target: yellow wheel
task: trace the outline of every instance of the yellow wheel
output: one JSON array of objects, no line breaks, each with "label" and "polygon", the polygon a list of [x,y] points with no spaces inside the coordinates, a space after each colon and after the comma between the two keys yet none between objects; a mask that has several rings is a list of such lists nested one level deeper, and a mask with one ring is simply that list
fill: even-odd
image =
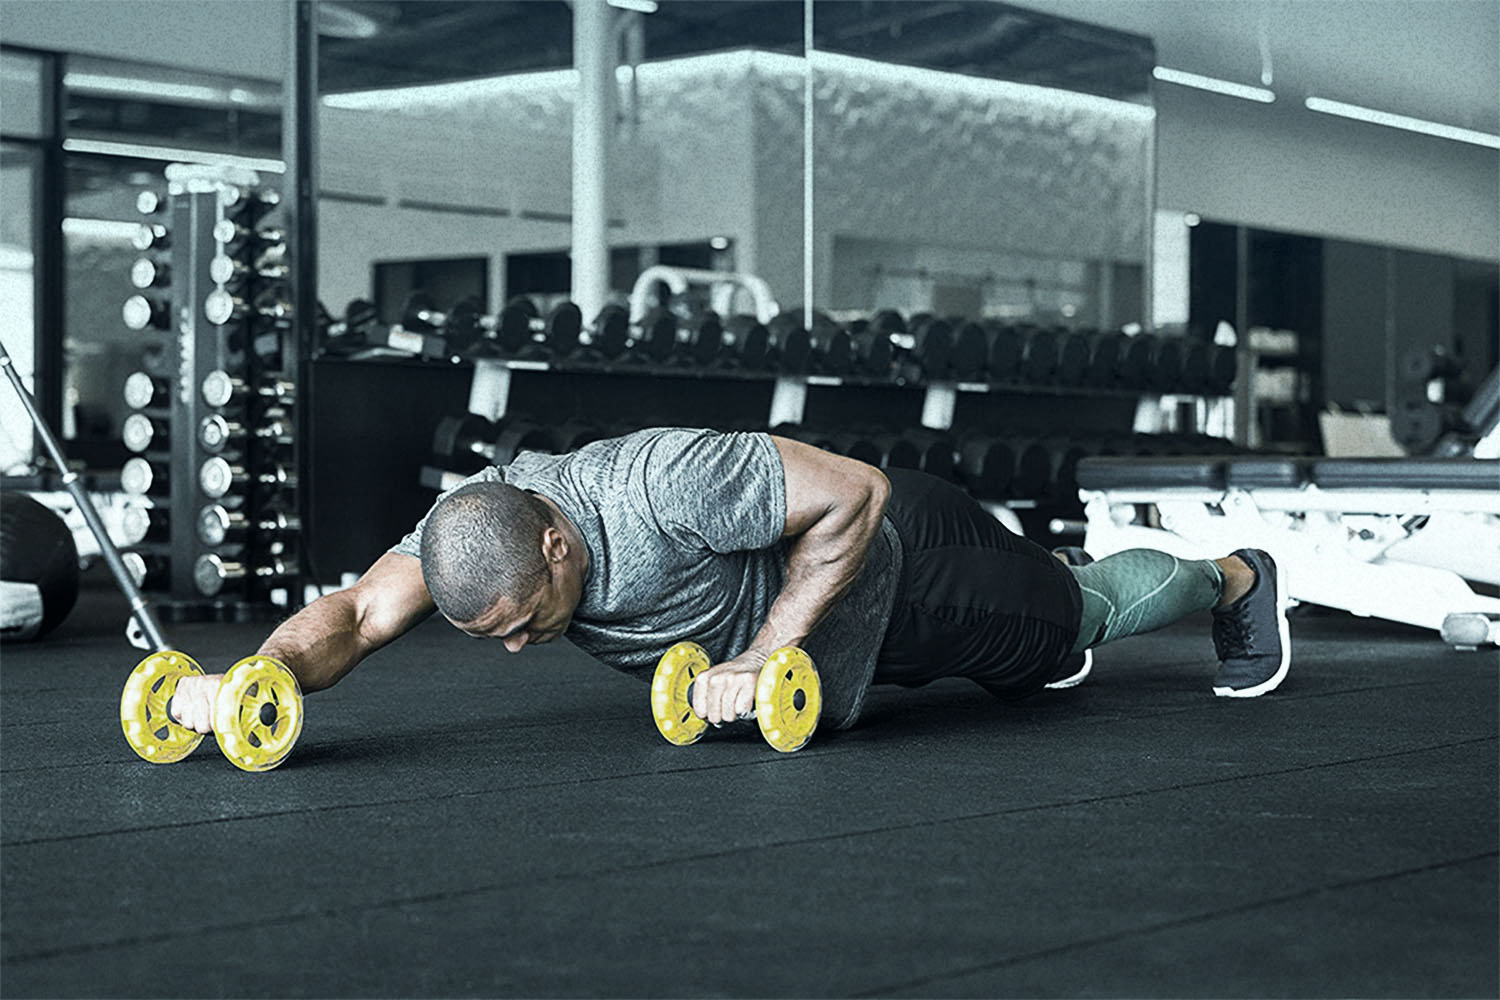
[{"label": "yellow wheel", "polygon": [[812,737],[817,727],[821,711],[821,685],[816,669],[809,655],[799,647],[787,646],[771,654],[759,675],[756,690],[756,718],[763,737],[776,750],[789,753],[801,749]]},{"label": "yellow wheel", "polygon": [[673,646],[661,656],[653,677],[651,699],[653,717],[658,730],[665,739],[676,745],[688,745],[700,740],[707,726],[706,721],[693,713],[689,693],[694,678],[711,666],[706,651],[697,643],[683,642]]},{"label": "yellow wheel", "polygon": [[213,722],[216,739],[224,755],[241,770],[258,772],[273,769],[285,760],[299,737],[303,722],[303,699],[296,678],[284,664],[270,657],[252,656],[239,661],[226,673],[214,704]]},{"label": "yellow wheel", "polygon": [[187,676],[201,676],[204,672],[192,658],[180,652],[166,650],[154,653],[142,660],[130,674],[123,689],[120,704],[120,717],[124,735],[132,749],[147,762],[162,764],[176,762],[191,753],[204,737],[169,718],[168,705],[180,680]]}]

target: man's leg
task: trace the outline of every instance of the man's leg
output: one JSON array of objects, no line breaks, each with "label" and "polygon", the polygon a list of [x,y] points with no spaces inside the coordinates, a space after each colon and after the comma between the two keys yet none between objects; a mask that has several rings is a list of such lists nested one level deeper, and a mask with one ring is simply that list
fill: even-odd
[{"label": "man's leg", "polygon": [[1250,698],[1274,689],[1285,676],[1291,655],[1285,615],[1286,597],[1273,561],[1264,551],[1245,549],[1218,560],[1184,560],[1156,550],[1137,549],[1124,551],[1084,566],[1071,567],[1083,596],[1082,620],[1074,654],[1125,637],[1159,629],[1197,611],[1214,610],[1214,641],[1220,657],[1220,669],[1214,688],[1216,695]]}]

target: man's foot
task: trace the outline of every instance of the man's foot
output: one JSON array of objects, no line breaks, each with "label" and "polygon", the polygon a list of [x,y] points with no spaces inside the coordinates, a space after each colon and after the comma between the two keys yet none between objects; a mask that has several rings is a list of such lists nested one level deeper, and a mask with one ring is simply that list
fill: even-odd
[{"label": "man's foot", "polygon": [[1249,590],[1231,604],[1213,611],[1213,638],[1220,663],[1213,690],[1217,696],[1245,698],[1255,697],[1274,690],[1284,679],[1289,669],[1291,648],[1286,610],[1288,603],[1285,582],[1270,554],[1258,549],[1241,549],[1232,554],[1247,564],[1255,574],[1255,581]]},{"label": "man's foot", "polygon": [[[1061,678],[1045,685],[1046,689],[1065,689],[1074,687],[1081,683],[1089,676],[1092,666],[1092,650],[1086,650],[1080,653],[1073,654],[1063,660],[1058,669]],[[1053,549],[1051,553],[1069,566],[1083,566],[1094,562],[1093,558],[1081,547],[1067,546]]]}]

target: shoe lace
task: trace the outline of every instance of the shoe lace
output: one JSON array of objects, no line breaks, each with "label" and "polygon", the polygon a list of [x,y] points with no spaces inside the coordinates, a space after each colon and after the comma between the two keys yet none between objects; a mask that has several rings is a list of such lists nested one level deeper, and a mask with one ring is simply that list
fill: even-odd
[{"label": "shoe lace", "polygon": [[1213,636],[1216,646],[1224,657],[1243,653],[1248,649],[1253,638],[1252,624],[1248,616],[1227,614],[1214,617],[1213,625]]}]

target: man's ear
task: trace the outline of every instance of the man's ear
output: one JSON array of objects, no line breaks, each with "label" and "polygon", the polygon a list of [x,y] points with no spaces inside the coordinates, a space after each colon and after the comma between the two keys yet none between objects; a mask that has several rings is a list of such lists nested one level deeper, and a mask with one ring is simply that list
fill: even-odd
[{"label": "man's ear", "polygon": [[556,528],[550,525],[544,529],[541,539],[541,546],[544,559],[550,563],[561,562],[566,559],[569,551],[566,537]]}]

